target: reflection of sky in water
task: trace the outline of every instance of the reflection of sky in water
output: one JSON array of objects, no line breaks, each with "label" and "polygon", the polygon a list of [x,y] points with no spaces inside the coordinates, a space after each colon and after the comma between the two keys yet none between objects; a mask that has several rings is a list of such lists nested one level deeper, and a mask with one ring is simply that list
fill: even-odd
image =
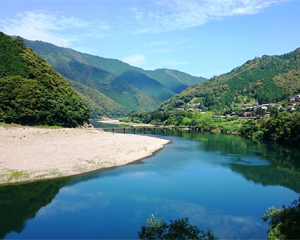
[{"label": "reflection of sky in water", "polygon": [[171,219],[175,219],[188,217],[190,222],[205,230],[209,227],[218,238],[233,238],[237,239],[254,238],[266,238],[267,225],[260,218],[270,206],[280,207],[284,204],[288,205],[300,195],[284,187],[276,186],[264,186],[248,180],[241,174],[231,170],[231,163],[254,166],[259,165],[268,165],[267,161],[260,158],[256,154],[244,155],[230,151],[226,154],[215,151],[203,151],[199,147],[202,143],[174,137],[165,137],[173,140],[171,144],[165,146],[164,150],[158,152],[153,156],[135,164],[73,178],[68,186],[64,187],[48,206],[41,208],[34,219],[27,222],[27,226],[21,235],[13,233],[6,237],[11,238],[120,238],[137,238],[137,233],[152,213],[158,218],[163,218],[167,222]]}]

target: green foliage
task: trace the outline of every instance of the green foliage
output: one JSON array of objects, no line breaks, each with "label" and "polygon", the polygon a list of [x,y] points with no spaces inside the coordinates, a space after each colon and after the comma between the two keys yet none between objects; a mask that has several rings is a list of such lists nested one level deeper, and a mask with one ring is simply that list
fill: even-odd
[{"label": "green foliage", "polygon": [[125,109],[115,102],[100,92],[95,89],[87,87],[86,85],[74,81],[68,80],[69,84],[79,93],[81,97],[91,110],[91,118],[94,119],[99,119],[103,117],[114,118],[119,118],[127,114],[128,113]]},{"label": "green foliage", "polygon": [[170,99],[161,104],[160,109],[165,110],[169,110],[186,104],[192,101],[200,102],[202,110],[206,108],[212,111],[219,111],[223,112],[239,104],[252,103],[268,103],[277,102],[286,99],[294,94],[297,94],[300,90],[300,84],[299,80],[300,72],[299,68],[300,60],[300,49],[297,49],[291,53],[279,56],[265,56],[248,61],[240,67],[234,69],[230,72],[211,79],[202,83],[190,87],[179,94],[174,96]]},{"label": "green foliage", "polygon": [[212,112],[201,113],[197,111],[173,110],[162,112],[163,111],[144,112],[132,112],[127,116],[126,121],[137,123],[142,123],[151,124],[179,126],[194,127],[198,127],[202,131],[211,131],[216,130],[231,131],[235,131],[239,130],[239,123],[235,121],[231,121],[231,123],[227,120],[222,119],[212,118]]},{"label": "green foliage", "polygon": [[160,125],[196,127],[201,131],[228,132],[228,133],[235,132],[239,132],[244,135],[257,139],[262,139],[275,141],[293,146],[300,147],[300,112],[291,113],[285,112],[281,112],[279,113],[277,108],[275,108],[270,110],[271,114],[270,118],[264,118],[257,120],[242,120],[237,117],[214,118],[212,117],[213,113],[209,112],[201,113],[196,110],[192,111],[178,110],[143,112],[131,112],[124,121],[137,123],[156,124]]},{"label": "green foliage", "polygon": [[[53,68],[66,78],[83,84],[100,92],[122,107],[127,113],[133,110],[142,111],[152,111],[158,107],[161,103],[175,94],[187,88],[189,85],[203,81],[203,78],[194,77],[178,71],[170,70],[146,71],[140,68],[136,68],[118,60],[112,59],[107,59],[77,52],[73,50],[59,47],[51,44],[38,41],[30,41],[26,40],[26,42],[34,51],[51,64]],[[94,101],[92,112],[94,114],[99,111],[99,106],[97,107]],[[108,109],[105,102],[100,108]],[[87,101],[88,97],[86,93],[82,93]],[[107,104],[110,105],[111,100]]]},{"label": "green foliage", "polygon": [[269,139],[275,141],[293,145],[299,147],[300,145],[300,113],[298,112],[294,113],[280,112],[277,117],[272,117],[267,121],[263,122],[260,129],[263,133],[263,138],[265,139]]},{"label": "green foliage", "polygon": [[187,218],[183,219],[173,220],[170,221],[170,224],[165,223],[162,219],[156,219],[152,214],[151,219],[147,219],[147,226],[142,226],[141,230],[138,234],[140,239],[204,239],[218,239],[212,234],[210,230],[207,230],[207,232],[202,231],[196,226],[189,223]]},{"label": "green foliage", "polygon": [[244,122],[240,130],[242,134],[248,135],[251,136],[256,132],[259,131],[259,126],[255,120],[248,120]]},{"label": "green foliage", "polygon": [[147,76],[148,76],[156,80],[171,90],[176,93],[179,93],[186,89],[189,86],[205,81],[207,79],[200,77],[195,77],[185,73],[179,71],[167,69],[156,69],[158,70],[150,71],[145,71]]},{"label": "green foliage", "polygon": [[268,231],[268,235],[269,239],[273,240],[286,239],[298,239],[300,235],[300,198],[287,207],[285,206],[281,209],[273,207],[269,208],[265,214],[265,215],[261,217],[265,222],[269,221],[270,230]]},{"label": "green foliage", "polygon": [[29,71],[28,67],[22,58],[20,54],[21,50],[16,44],[10,37],[5,35],[4,33],[0,32],[0,78],[2,78],[8,76],[20,76],[24,78],[28,78],[29,76]]},{"label": "green foliage", "polygon": [[89,119],[90,115],[90,111],[79,96],[58,73],[53,70],[44,60],[39,57],[30,49],[26,47],[20,38],[12,39],[4,34],[0,33],[0,50],[1,48],[0,62],[5,64],[1,65],[0,88],[0,120],[9,123],[14,123],[30,125],[55,125],[67,127],[74,127],[81,125]]},{"label": "green foliage", "polygon": [[119,76],[119,78],[125,81],[135,88],[152,96],[157,99],[161,102],[166,100],[173,96],[175,93],[154,79],[147,76],[146,75],[136,71],[128,71],[123,74]]}]

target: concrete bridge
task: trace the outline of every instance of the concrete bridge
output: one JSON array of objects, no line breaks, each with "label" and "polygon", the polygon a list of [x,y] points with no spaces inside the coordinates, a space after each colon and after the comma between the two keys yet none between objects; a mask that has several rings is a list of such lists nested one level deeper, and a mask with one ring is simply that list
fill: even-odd
[{"label": "concrete bridge", "polygon": [[161,130],[164,132],[167,130],[172,130],[170,131],[174,132],[174,130],[178,130],[183,131],[183,130],[194,131],[198,131],[202,130],[198,127],[182,126],[133,126],[129,127],[120,127],[100,128],[103,130],[115,132],[118,131],[123,131],[124,134],[130,130],[134,133],[137,133],[137,131],[141,131],[141,130],[146,134],[147,132],[152,130],[156,135],[157,130]]}]

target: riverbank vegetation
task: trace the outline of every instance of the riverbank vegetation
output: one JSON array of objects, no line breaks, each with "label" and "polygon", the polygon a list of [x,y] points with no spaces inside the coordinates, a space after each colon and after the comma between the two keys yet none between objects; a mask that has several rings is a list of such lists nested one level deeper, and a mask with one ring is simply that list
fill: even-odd
[{"label": "riverbank vegetation", "polygon": [[289,113],[284,111],[282,112],[275,111],[270,117],[266,117],[255,119],[240,118],[236,116],[214,116],[212,112],[201,113],[195,110],[194,111],[176,110],[171,110],[163,112],[162,111],[144,112],[133,112],[125,118],[121,118],[120,121],[125,122],[143,123],[156,125],[171,126],[194,127],[201,131],[217,132],[235,134],[241,134],[250,137],[254,139],[274,141],[298,147],[300,146],[300,112]]}]

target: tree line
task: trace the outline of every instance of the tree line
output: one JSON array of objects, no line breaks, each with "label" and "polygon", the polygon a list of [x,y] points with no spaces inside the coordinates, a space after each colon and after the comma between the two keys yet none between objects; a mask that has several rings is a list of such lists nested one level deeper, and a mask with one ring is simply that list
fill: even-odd
[{"label": "tree line", "polygon": [[300,112],[291,113],[287,112],[271,111],[271,115],[272,116],[254,120],[246,120],[240,119],[236,116],[232,117],[216,118],[213,117],[214,112],[207,112],[203,113],[196,110],[192,111],[181,110],[157,111],[150,112],[137,112],[139,111],[131,112],[127,117],[119,119],[124,122],[143,123],[157,125],[189,126],[194,127],[198,127],[200,131],[206,131],[228,133],[237,133],[257,139],[274,141],[298,147],[300,146]]}]

